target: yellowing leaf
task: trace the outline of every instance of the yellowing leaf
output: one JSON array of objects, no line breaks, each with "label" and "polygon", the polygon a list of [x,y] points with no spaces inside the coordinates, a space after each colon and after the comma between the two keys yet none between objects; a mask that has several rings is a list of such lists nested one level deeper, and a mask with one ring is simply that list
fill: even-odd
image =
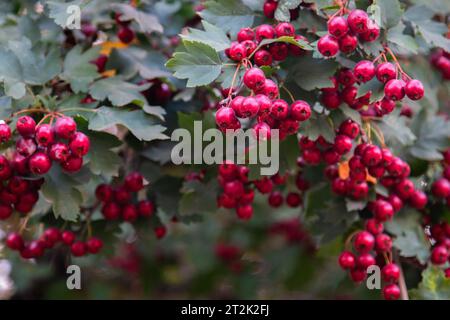
[{"label": "yellowing leaf", "polygon": [[105,55],[109,55],[111,53],[112,49],[121,49],[126,48],[130,45],[119,41],[114,41],[116,42],[110,41],[106,41],[101,44],[101,49],[100,53]]}]

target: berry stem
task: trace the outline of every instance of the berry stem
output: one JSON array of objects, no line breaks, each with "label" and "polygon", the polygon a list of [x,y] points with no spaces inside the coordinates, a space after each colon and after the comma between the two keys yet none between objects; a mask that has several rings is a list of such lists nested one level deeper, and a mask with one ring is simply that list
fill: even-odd
[{"label": "berry stem", "polygon": [[285,84],[281,85],[281,89],[282,87],[289,96],[293,103],[294,101],[295,103],[295,99],[293,95],[288,88],[283,85]]},{"label": "berry stem", "polygon": [[239,63],[237,66],[233,76],[230,88],[227,99],[229,103],[232,100],[230,100],[237,77],[239,71],[242,63]]},{"label": "berry stem", "polygon": [[386,146],[384,136],[380,128],[374,123],[373,124],[372,128],[375,135],[379,141],[382,147],[385,148]]},{"label": "berry stem", "polygon": [[400,290],[401,295],[400,296],[402,300],[409,300],[409,297],[403,270],[399,257],[398,253],[395,250],[394,253],[393,252],[395,262],[399,268],[400,270],[399,284]]},{"label": "berry stem", "polygon": [[362,230],[356,230],[354,231],[346,238],[345,243],[344,245],[346,250],[351,251],[351,242],[354,236]]}]

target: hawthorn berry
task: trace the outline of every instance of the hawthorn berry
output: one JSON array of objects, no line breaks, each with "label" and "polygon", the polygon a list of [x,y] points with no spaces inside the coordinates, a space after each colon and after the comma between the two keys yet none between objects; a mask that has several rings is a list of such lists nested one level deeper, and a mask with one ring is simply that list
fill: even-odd
[{"label": "hawthorn berry", "polygon": [[318,50],[323,56],[328,57],[332,57],[336,55],[338,53],[339,49],[339,45],[338,40],[334,37],[328,34],[323,36],[318,40],[317,47]]},{"label": "hawthorn berry", "polygon": [[354,240],[354,244],[355,250],[356,250],[361,253],[366,253],[370,251],[374,248],[375,242],[375,240],[374,236],[370,233],[366,231],[360,231],[355,235]]},{"label": "hawthorn berry", "polygon": [[77,126],[74,120],[70,117],[65,116],[63,117],[59,117],[56,121],[54,128],[54,131],[57,136],[62,139],[70,139],[76,131],[77,130]]},{"label": "hawthorn berry", "polygon": [[4,143],[9,141],[11,137],[11,129],[8,124],[4,123],[0,123],[0,143]]},{"label": "hawthorn berry", "polygon": [[80,257],[86,255],[87,251],[87,247],[85,243],[81,241],[75,241],[71,246],[70,248],[72,255],[76,257]]},{"label": "hawthorn berry", "polygon": [[23,137],[29,137],[34,135],[35,131],[36,124],[33,118],[29,116],[20,116],[17,121],[16,128],[19,134]]},{"label": "hawthorn berry", "polygon": [[383,289],[383,295],[384,299],[389,300],[397,300],[399,299],[401,294],[400,289],[396,284],[387,284]]},{"label": "hawthorn berry", "polygon": [[347,19],[348,25],[351,31],[355,33],[361,34],[368,31],[369,18],[366,12],[363,11],[359,9],[358,9],[351,11]]}]

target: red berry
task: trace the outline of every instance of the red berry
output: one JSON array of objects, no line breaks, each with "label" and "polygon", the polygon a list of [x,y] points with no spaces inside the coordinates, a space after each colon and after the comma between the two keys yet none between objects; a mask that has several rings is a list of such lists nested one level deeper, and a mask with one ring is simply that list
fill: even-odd
[{"label": "red berry", "polygon": [[302,204],[302,200],[301,195],[295,192],[289,192],[286,198],[286,202],[289,207],[297,207]]},{"label": "red berry", "polygon": [[287,44],[285,43],[278,42],[271,44],[269,47],[269,51],[273,59],[277,61],[282,61],[286,59],[289,53],[289,48]]},{"label": "red berry", "polygon": [[135,172],[128,174],[125,178],[124,182],[124,186],[128,191],[133,192],[137,192],[143,189],[144,186],[143,177],[140,173],[136,172]]},{"label": "red berry", "polygon": [[286,119],[289,113],[289,106],[287,102],[285,100],[281,99],[276,99],[278,100],[273,101],[271,108],[270,113],[275,119],[280,120]]},{"label": "red berry", "polygon": [[257,68],[254,67],[247,70],[244,75],[243,80],[245,85],[250,89],[255,90],[263,88],[266,80],[264,73],[261,69]]},{"label": "red berry", "polygon": [[419,210],[423,209],[426,205],[428,200],[427,196],[423,191],[419,190],[415,190],[414,192],[409,199],[410,205],[414,208],[418,209]]},{"label": "red berry", "polygon": [[353,253],[352,253],[348,251],[345,251],[341,253],[339,257],[339,263],[340,267],[347,270],[348,269],[353,269],[356,265],[356,259]]},{"label": "red berry", "polygon": [[262,178],[262,179],[254,181],[255,186],[261,194],[266,194],[271,192],[273,188],[273,182],[268,178],[266,177]]},{"label": "red berry", "polygon": [[357,262],[356,260],[357,267],[362,269],[365,270],[369,267],[376,264],[375,258],[370,254],[368,253],[364,253],[357,257]]},{"label": "red berry", "polygon": [[375,242],[375,240],[374,236],[370,233],[366,231],[359,231],[355,236],[354,240],[354,244],[355,250],[356,250],[361,253],[366,253],[370,251],[374,248]]},{"label": "red berry", "polygon": [[242,101],[242,103],[240,109],[240,116],[243,118],[247,118],[256,116],[259,110],[259,104],[257,100],[253,97],[245,97]]},{"label": "red berry", "polygon": [[375,241],[375,247],[378,252],[387,252],[391,250],[392,246],[392,240],[388,235],[384,234],[380,234],[376,236]]},{"label": "red berry", "polygon": [[90,237],[86,242],[87,251],[92,254],[96,254],[100,251],[103,246],[103,242],[101,239],[94,237]]},{"label": "red berry", "polygon": [[384,222],[389,220],[393,217],[394,213],[394,210],[391,204],[387,201],[379,199],[379,200],[374,201],[372,210],[376,219],[381,222]]},{"label": "red berry", "polygon": [[384,83],[388,82],[388,81],[396,78],[397,71],[395,65],[392,65],[394,64],[388,62],[384,62],[384,63],[379,64],[376,69],[376,76],[379,81]]},{"label": "red berry", "polygon": [[390,79],[386,84],[384,88],[384,93],[387,98],[394,101],[398,101],[402,99],[405,95],[405,84],[403,80],[394,79]]},{"label": "red berry", "polygon": [[155,208],[153,202],[148,200],[143,200],[138,203],[137,208],[139,215],[143,217],[148,217],[152,216],[155,210]]},{"label": "red berry", "polygon": [[18,250],[18,251],[22,250],[24,246],[24,242],[22,236],[18,233],[14,232],[7,235],[6,240],[6,245],[12,250]]},{"label": "red berry", "polygon": [[341,102],[341,99],[339,95],[336,91],[332,92],[326,92],[322,93],[321,100],[324,106],[329,109],[331,110],[336,109],[340,106]]},{"label": "red berry", "polygon": [[344,53],[347,54],[352,53],[357,47],[358,41],[356,36],[349,34],[347,34],[342,37],[338,39],[339,50]]},{"label": "red berry", "polygon": [[61,239],[64,244],[68,245],[72,245],[72,244],[75,240],[76,236],[75,235],[72,231],[63,231],[61,235]]},{"label": "red berry", "polygon": [[256,123],[253,127],[254,135],[258,141],[259,140],[262,139],[263,141],[271,137],[271,129],[269,125],[268,125],[264,122],[258,122],[260,123]]},{"label": "red berry", "polygon": [[61,167],[66,171],[70,173],[76,172],[80,170],[83,164],[83,158],[71,155],[65,162],[61,163]]},{"label": "red berry", "polygon": [[447,248],[443,245],[438,245],[432,249],[431,256],[431,262],[436,265],[440,265],[445,264],[449,257],[449,252]]},{"label": "red berry", "polygon": [[397,300],[399,299],[401,294],[400,289],[396,284],[387,284],[383,289],[383,296],[385,300]]},{"label": "red berry", "polygon": [[247,48],[241,43],[237,43],[235,42],[231,44],[229,51],[229,56],[232,60],[236,61],[240,61],[246,57],[247,55]]},{"label": "red berry", "polygon": [[412,100],[420,100],[424,95],[424,88],[422,83],[418,80],[409,80],[405,87],[405,92],[408,97]]},{"label": "red berry", "polygon": [[328,34],[323,36],[318,40],[317,47],[318,50],[323,56],[328,57],[332,57],[336,55],[338,53],[339,49],[339,45],[338,40],[334,37]]},{"label": "red berry", "polygon": [[4,123],[0,123],[0,143],[4,143],[9,141],[11,137],[11,129],[8,124]]},{"label": "red berry", "polygon": [[55,133],[59,138],[66,139],[70,139],[77,129],[77,126],[73,118],[64,116],[57,119],[57,120],[54,127]]},{"label": "red berry", "polygon": [[359,125],[354,121],[350,119],[345,120],[347,121],[342,122],[339,128],[339,133],[347,136],[352,139],[355,139],[358,135],[360,131]]},{"label": "red berry", "polygon": [[158,238],[156,239],[160,239],[162,238],[166,235],[167,231],[166,227],[164,226],[159,226],[154,229],[155,235]]},{"label": "red berry", "polygon": [[119,218],[121,211],[120,206],[114,202],[111,202],[107,203],[103,206],[101,211],[106,220],[115,220]]},{"label": "red berry", "polygon": [[26,157],[30,156],[36,151],[37,147],[34,141],[34,139],[28,138],[22,138],[22,137],[17,140],[16,145],[16,151],[20,154]]},{"label": "red berry", "polygon": [[407,179],[403,179],[396,185],[395,190],[398,196],[403,200],[409,199],[412,195],[413,194],[415,189],[414,185],[412,181]]},{"label": "red berry", "polygon": [[311,114],[311,109],[310,105],[306,102],[301,100],[297,100],[291,105],[290,116],[295,120],[300,121],[304,121],[310,118]]},{"label": "red berry", "polygon": [[216,116],[216,122],[220,129],[230,129],[235,121],[237,121],[234,110],[232,108],[228,107],[221,107],[217,112],[215,118]]},{"label": "red berry", "polygon": [[244,192],[244,187],[241,181],[235,180],[236,181],[231,181],[226,183],[224,186],[224,193],[234,198],[238,198],[241,197]]},{"label": "red berry", "polygon": [[315,148],[310,148],[312,149],[307,149],[303,151],[303,158],[305,162],[311,165],[317,165],[320,163],[321,159],[321,153],[319,149]]},{"label": "red berry", "polygon": [[269,205],[274,208],[277,208],[281,206],[283,202],[283,198],[282,194],[278,191],[274,191],[269,195],[268,200]]},{"label": "red berry", "polygon": [[29,164],[29,169],[31,173],[37,175],[41,175],[46,173],[50,170],[51,166],[51,161],[49,157],[45,153],[41,152],[35,152],[29,159],[28,166]]},{"label": "red berry", "polygon": [[366,270],[358,268],[354,268],[350,270],[350,276],[352,280],[352,281],[358,283],[364,281],[367,275]]},{"label": "red berry", "polygon": [[437,180],[432,184],[432,192],[435,197],[440,198],[446,198],[450,196],[450,183],[446,178],[441,178]]},{"label": "red berry", "polygon": [[44,147],[48,146],[52,144],[54,140],[54,136],[52,126],[48,124],[42,124],[42,125],[37,126],[35,136],[36,140],[40,146],[44,146]]},{"label": "red berry", "polygon": [[372,145],[370,145],[365,148],[362,158],[363,162],[366,166],[374,166],[379,165],[383,158],[383,155],[381,150],[378,146]]},{"label": "red berry", "polygon": [[120,27],[118,31],[117,35],[120,41],[126,44],[127,44],[131,43],[134,39],[135,38],[135,34],[133,30],[128,27]]},{"label": "red berry", "polygon": [[10,205],[5,205],[7,204],[0,203],[0,220],[4,220],[9,218],[12,214],[12,209]]},{"label": "red berry", "polygon": [[248,40],[254,40],[255,35],[254,31],[250,28],[246,27],[248,28],[241,28],[237,35],[237,39],[240,43],[241,42]]},{"label": "red berry", "polygon": [[366,12],[365,12],[361,10],[357,9],[352,11],[349,15],[347,19],[348,24],[350,28],[354,33],[358,33],[360,34],[365,32],[368,31],[369,18]]},{"label": "red berry", "polygon": [[236,212],[239,219],[244,220],[249,220],[253,215],[253,208],[250,204],[246,205],[240,206],[236,208]]},{"label": "red berry", "polygon": [[384,229],[383,224],[377,220],[375,219],[368,219],[365,225],[365,229],[372,234],[376,236],[377,235],[382,233]]},{"label": "red berry", "polygon": [[96,198],[100,201],[105,202],[107,202],[111,200],[113,195],[113,191],[112,187],[106,184],[102,184],[98,185],[95,191]]},{"label": "red berry", "polygon": [[80,157],[81,157],[87,154],[89,150],[90,146],[90,141],[88,137],[84,134],[80,132],[76,132],[72,137],[69,145],[72,152],[75,156]]},{"label": "red berry", "polygon": [[338,154],[342,155],[347,153],[351,150],[352,146],[352,142],[351,138],[345,135],[340,134],[335,137],[334,144],[335,149]]},{"label": "red berry", "polygon": [[75,241],[71,246],[71,252],[73,256],[78,257],[84,256],[87,252],[87,247],[85,243],[81,241]]},{"label": "red berry", "polygon": [[380,28],[377,23],[373,20],[369,20],[366,32],[360,34],[360,39],[363,41],[368,42],[372,42],[376,40],[379,36],[380,32]]},{"label": "red berry", "polygon": [[56,243],[61,240],[61,233],[59,229],[55,227],[51,227],[44,231],[43,235],[43,239],[45,243],[49,245],[48,247],[51,247]]},{"label": "red berry", "polygon": [[290,23],[286,22],[281,22],[283,23],[279,23],[275,28],[276,33],[277,37],[288,36],[293,37],[295,34],[295,30],[294,26]]},{"label": "red berry", "polygon": [[122,209],[122,210],[121,214],[124,221],[134,222],[138,217],[138,212],[136,206],[133,204],[126,204]]},{"label": "red berry", "polygon": [[400,277],[400,269],[397,265],[393,263],[388,263],[390,264],[385,265],[382,270],[382,274],[384,281],[389,282],[397,282]]},{"label": "red berry", "polygon": [[259,66],[270,66],[272,63],[272,56],[269,51],[263,49],[259,49],[254,55],[254,60],[256,65]]},{"label": "red berry", "polygon": [[276,34],[276,32],[274,28],[270,25],[266,24],[262,24],[256,28],[256,40],[259,41],[263,40],[264,39],[271,39],[275,38]]},{"label": "red berry", "polygon": [[266,79],[264,83],[264,85],[262,89],[257,92],[258,93],[262,93],[272,100],[276,98],[279,94],[279,92],[277,84],[273,81],[269,79]]},{"label": "red berry", "polygon": [[278,5],[278,3],[272,0],[266,0],[263,7],[263,12],[266,17],[270,19],[274,19],[274,15]]},{"label": "red berry", "polygon": [[372,79],[375,75],[375,68],[374,64],[370,61],[366,60],[364,60],[357,63],[354,68],[353,71],[355,78],[360,82],[367,82]]},{"label": "red berry", "polygon": [[90,62],[95,65],[96,65],[97,69],[97,72],[101,73],[101,72],[105,71],[105,67],[108,59],[108,56],[103,54],[101,54],[94,60]]},{"label": "red berry", "polygon": [[58,162],[62,163],[67,161],[70,155],[70,151],[69,148],[66,144],[59,142],[57,142],[50,147],[49,154],[50,159]]},{"label": "red berry", "polygon": [[44,246],[42,242],[38,240],[33,240],[27,245],[25,249],[28,249],[29,253],[29,255],[33,258],[37,258],[43,255],[45,250]]},{"label": "red berry", "polygon": [[22,137],[29,137],[34,135],[35,131],[36,124],[34,120],[34,119],[29,116],[21,116],[17,121],[16,128],[19,133]]},{"label": "red berry", "polygon": [[344,17],[339,16],[335,16],[337,17],[334,17],[328,21],[328,32],[333,36],[337,38],[339,38],[343,36],[347,33],[349,29],[347,21]]}]

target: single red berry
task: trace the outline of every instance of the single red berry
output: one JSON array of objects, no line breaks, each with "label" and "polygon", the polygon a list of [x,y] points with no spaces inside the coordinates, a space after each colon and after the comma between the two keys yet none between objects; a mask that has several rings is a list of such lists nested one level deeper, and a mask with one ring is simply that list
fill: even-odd
[{"label": "single red berry", "polygon": [[347,121],[342,122],[339,128],[339,133],[347,136],[352,139],[355,139],[358,135],[360,131],[360,128],[358,124],[354,121],[350,119],[345,120]]},{"label": "single red berry", "polygon": [[250,28],[246,27],[248,28],[241,28],[237,35],[237,39],[240,43],[241,42],[248,40],[254,40],[255,35],[254,31]]},{"label": "single red berry", "polygon": [[394,194],[390,194],[388,198],[386,199],[392,206],[394,210],[394,212],[398,212],[403,206],[403,202],[401,198]]},{"label": "single red berry", "polygon": [[127,27],[120,27],[117,33],[117,36],[121,42],[127,44],[131,43],[134,39],[135,38],[135,34],[133,30],[131,28]]},{"label": "single red berry", "polygon": [[385,300],[398,300],[400,297],[401,292],[399,287],[395,284],[387,284],[383,289],[383,296]]},{"label": "single red berry", "polygon": [[340,51],[346,54],[352,53],[357,47],[358,41],[356,36],[349,34],[347,34],[342,37],[338,39],[338,43],[339,49]]},{"label": "single red berry", "polygon": [[394,101],[398,101],[402,99],[405,95],[405,82],[402,80],[394,79],[390,79],[386,84],[384,88],[384,93],[387,98]]},{"label": "single red berry", "polygon": [[256,28],[256,39],[257,41],[261,41],[264,39],[271,39],[275,38],[276,34],[276,32],[274,28],[270,25],[266,24],[262,24]]},{"label": "single red berry", "polygon": [[405,87],[405,92],[408,97],[412,100],[420,100],[424,95],[424,88],[422,82],[414,79],[409,81],[408,82]]},{"label": "single red berry", "polygon": [[49,157],[45,153],[41,152],[35,152],[29,159],[28,166],[29,164],[29,169],[31,173],[37,175],[41,175],[46,173],[50,170],[51,166],[51,161]]},{"label": "single red berry", "polygon": [[287,102],[285,100],[281,99],[276,99],[278,100],[273,101],[271,108],[270,113],[275,119],[280,120],[286,119],[289,113],[289,106]]},{"label": "single red berry", "polygon": [[271,192],[273,188],[273,183],[269,178],[265,177],[264,178],[257,180],[254,181],[255,186],[258,190],[259,192],[263,194],[267,194]]},{"label": "single red berry", "polygon": [[432,189],[431,189],[434,196],[438,198],[446,198],[450,196],[450,183],[447,179],[443,178],[441,178],[437,180],[432,184]]},{"label": "single red berry", "polygon": [[413,194],[415,189],[414,184],[411,180],[407,179],[403,179],[395,186],[395,190],[398,196],[403,200],[409,199],[412,195]]},{"label": "single red berry", "polygon": [[261,140],[263,141],[269,139],[271,135],[271,129],[269,125],[264,122],[259,122],[255,124],[252,129],[253,129],[254,135],[257,140]]},{"label": "single red berry", "polygon": [[349,15],[347,19],[348,24],[350,28],[354,33],[358,33],[360,34],[366,32],[368,29],[369,18],[366,12],[365,12],[361,10],[357,9],[352,11]]},{"label": "single red berry", "polygon": [[124,221],[133,222],[138,218],[138,212],[136,206],[133,204],[126,204],[122,209],[121,215]]},{"label": "single red berry", "polygon": [[106,220],[115,220],[119,218],[121,211],[120,207],[117,203],[113,202],[109,202],[104,205],[103,206],[101,211]]},{"label": "single red berry", "polygon": [[263,12],[266,17],[270,19],[274,19],[274,15],[278,5],[278,2],[271,0],[266,0],[264,3],[263,8]]},{"label": "single red berry", "polygon": [[77,129],[77,126],[74,120],[70,117],[65,116],[57,119],[57,120],[54,127],[55,133],[59,138],[64,139],[70,139]]},{"label": "single red berry", "polygon": [[380,32],[380,28],[377,23],[373,20],[369,20],[367,29],[369,29],[365,32],[360,34],[360,39],[363,41],[368,42],[372,42],[378,39]]},{"label": "single red berry", "polygon": [[98,185],[95,191],[96,198],[100,201],[103,202],[107,202],[111,200],[113,195],[113,190],[111,186],[106,184],[102,184]]},{"label": "single red berry", "polygon": [[366,277],[367,273],[366,274],[366,270],[358,268],[354,268],[350,270],[350,276],[353,282],[359,283],[363,281]]},{"label": "single red berry", "polygon": [[30,254],[32,258],[36,258],[41,257],[44,253],[45,248],[42,242],[38,240],[32,240],[26,247],[27,250],[28,248]]},{"label": "single red berry", "polygon": [[340,134],[335,137],[334,144],[335,150],[338,154],[342,155],[347,153],[351,150],[352,146],[352,142],[351,138],[346,135],[345,135]]},{"label": "single red berry", "polygon": [[381,222],[384,222],[389,220],[393,217],[394,213],[394,210],[391,204],[387,201],[379,199],[380,200],[376,200],[373,204],[372,210],[376,219]]},{"label": "single red berry", "polygon": [[253,215],[253,208],[250,204],[246,205],[240,206],[236,208],[236,213],[239,219],[244,220],[249,220]]},{"label": "single red berry", "polygon": [[380,64],[376,67],[376,76],[379,81],[384,83],[388,82],[388,81],[396,78],[397,71],[395,65],[389,62],[385,62]]},{"label": "single red berry", "polygon": [[54,142],[54,138],[53,129],[51,125],[47,124],[41,124],[43,125],[39,125],[36,129],[35,137],[37,142],[40,146],[42,146],[46,147],[50,145]]},{"label": "single red berry", "polygon": [[33,118],[29,116],[20,116],[17,121],[16,128],[19,133],[22,137],[29,137],[34,135],[35,131],[36,124]]},{"label": "single red berry", "polygon": [[275,28],[276,33],[277,37],[288,36],[293,37],[295,34],[295,30],[294,26],[290,23],[286,22],[280,22]]},{"label": "single red berry", "polygon": [[72,245],[75,240],[76,236],[75,235],[72,231],[67,231],[67,230],[62,232],[61,237],[62,242],[67,245]]},{"label": "single red berry", "polygon": [[449,257],[449,252],[447,248],[443,245],[438,245],[432,249],[431,256],[431,262],[436,265],[440,265],[445,264]]},{"label": "single red berry", "polygon": [[306,102],[301,100],[297,100],[291,105],[290,116],[295,120],[300,121],[304,121],[310,118],[311,114],[311,109],[310,105]]},{"label": "single red berry", "polygon": [[75,241],[71,246],[71,252],[73,256],[78,257],[84,256],[87,252],[87,247],[85,243],[81,241]]},{"label": "single red berry", "polygon": [[341,157],[342,156],[333,149],[335,148],[331,148],[323,152],[323,159],[328,165],[332,165],[337,163],[340,159]]},{"label": "single red berry", "polygon": [[417,209],[419,210],[424,209],[428,201],[427,195],[422,191],[420,190],[415,190],[409,199],[409,202],[412,207]]},{"label": "single red berry", "polygon": [[133,192],[137,192],[143,189],[144,186],[143,177],[140,173],[136,172],[135,172],[128,174],[125,178],[124,182],[124,186],[128,191]]},{"label": "single red berry", "polygon": [[327,108],[331,110],[336,109],[339,107],[341,103],[341,99],[339,94],[337,94],[339,93],[335,91],[333,92],[326,92],[322,93],[321,100],[323,105]]},{"label": "single red berry", "polygon": [[241,197],[244,192],[244,187],[241,181],[236,180],[234,181],[227,182],[224,186],[224,193],[232,197],[237,198]]},{"label": "single red berry", "polygon": [[346,270],[349,269],[353,269],[356,265],[356,259],[353,253],[352,253],[348,251],[345,251],[341,253],[339,257],[339,263],[340,267]]},{"label": "single red berry", "polygon": [[20,154],[26,157],[28,157],[35,153],[37,147],[34,141],[34,139],[20,137],[16,142],[16,151]]},{"label": "single red berry", "polygon": [[349,29],[347,21],[344,17],[339,16],[335,16],[337,17],[334,17],[328,21],[328,32],[333,36],[337,38],[339,38],[347,34],[347,33]]},{"label": "single red berry", "polygon": [[22,236],[18,233],[15,232],[8,234],[6,238],[6,245],[12,250],[18,250],[18,251],[22,250],[24,246],[24,242]]},{"label": "single red berry", "polygon": [[251,55],[255,50],[257,48],[257,44],[253,41],[251,40],[247,40],[240,43],[245,47],[246,50],[245,55],[247,57]]},{"label": "single red berry", "polygon": [[80,170],[83,164],[83,159],[84,158],[71,155],[65,162],[61,163],[61,167],[67,172],[71,173],[76,172]]},{"label": "single red berry", "polygon": [[400,277],[400,269],[397,265],[393,263],[389,263],[384,266],[382,270],[382,274],[384,281],[389,282],[397,282]]},{"label": "single red berry", "polygon": [[155,227],[154,231],[155,233],[155,237],[156,235],[157,239],[161,239],[162,238],[166,235],[167,231],[166,227],[164,226],[157,226],[159,227]]},{"label": "single red berry", "polygon": [[286,198],[286,202],[289,207],[297,207],[301,205],[302,204],[302,200],[301,195],[295,192],[289,192]]},{"label": "single red berry", "polygon": [[42,238],[44,241],[46,245],[46,247],[50,248],[59,241],[61,240],[61,233],[59,229],[55,227],[52,227],[45,230],[42,236]]},{"label": "single red berry", "polygon": [[103,245],[103,241],[101,239],[94,237],[90,237],[86,242],[86,247],[88,252],[92,254],[96,254],[102,249]]},{"label": "single red berry", "polygon": [[236,61],[240,61],[246,57],[247,55],[247,48],[241,43],[233,42],[230,47],[229,52],[229,56],[232,60]]},{"label": "single red berry", "polygon": [[256,116],[259,110],[259,104],[257,100],[253,97],[245,97],[242,101],[242,103],[240,107],[240,111],[239,113],[242,118],[248,118]]},{"label": "single red berry", "polygon": [[369,219],[366,221],[365,228],[366,230],[375,236],[382,233],[384,229],[383,224],[377,220],[375,219]]},{"label": "single red berry", "polygon": [[374,236],[370,233],[366,231],[359,231],[355,236],[354,240],[354,244],[355,250],[356,250],[361,253],[366,253],[370,251],[374,248],[375,242],[375,240]]},{"label": "single red berry", "polygon": [[4,123],[0,123],[0,143],[4,143],[9,141],[11,137],[11,129],[8,124]]},{"label": "single red berry", "polygon": [[50,159],[61,163],[66,162],[70,155],[70,151],[69,146],[65,144],[60,142],[58,142],[50,146],[49,155]]},{"label": "single red berry", "polygon": [[97,72],[102,73],[104,70],[105,72],[105,68],[108,58],[108,56],[103,54],[101,54],[94,60],[90,62],[90,63],[94,64],[97,68]]},{"label": "single red berry", "polygon": [[138,203],[137,208],[139,215],[143,217],[148,217],[152,216],[155,210],[155,207],[152,201],[147,200],[143,200]]},{"label": "single red berry", "polygon": [[278,191],[274,191],[269,195],[268,200],[269,205],[274,208],[277,208],[281,206],[283,202],[283,198],[282,194]]},{"label": "single red berry", "polygon": [[261,69],[255,67],[247,70],[244,75],[243,80],[245,85],[250,89],[255,90],[263,88],[266,80],[264,73]]},{"label": "single red berry", "polygon": [[269,79],[266,79],[264,83],[264,85],[262,89],[256,91],[258,92],[255,93],[261,93],[265,95],[270,99],[272,100],[276,98],[279,94],[279,90],[277,84],[273,81]]},{"label": "single red berry", "polygon": [[237,121],[234,110],[232,108],[228,107],[222,107],[217,111],[216,116],[215,115],[217,125],[222,129],[230,129],[235,121]]},{"label": "single red berry", "polygon": [[391,250],[392,246],[392,238],[385,234],[380,234],[376,236],[375,241],[375,245],[376,251],[381,252],[387,252]]},{"label": "single red berry", "polygon": [[87,154],[89,150],[90,146],[90,141],[88,137],[84,134],[81,132],[75,132],[72,137],[69,144],[71,150],[74,155],[78,157],[81,157]]},{"label": "single red berry", "polygon": [[350,86],[345,88],[344,89],[341,93],[342,100],[348,104],[350,106],[351,106],[356,103],[356,98],[358,89],[354,86]]},{"label": "single red berry", "polygon": [[273,60],[272,56],[269,51],[263,49],[259,49],[254,55],[254,60],[256,65],[259,66],[269,66],[271,65]]},{"label": "single red berry", "polygon": [[269,47],[269,51],[273,59],[277,61],[282,61],[286,59],[289,53],[289,48],[287,44],[285,43],[279,42],[278,42],[271,44]]},{"label": "single red berry", "polygon": [[375,258],[370,254],[368,253],[363,253],[357,257],[356,263],[357,267],[362,269],[365,270],[369,267],[376,264]]},{"label": "single red berry", "polygon": [[13,193],[18,195],[22,194],[26,191],[27,191],[30,184],[29,184],[28,180],[23,179],[18,176],[15,176],[11,177],[7,185],[7,188]]},{"label": "single red berry", "polygon": [[312,149],[307,149],[303,151],[303,158],[306,163],[310,165],[317,165],[320,163],[321,159],[321,151],[317,148],[310,148]]},{"label": "single red berry", "polygon": [[317,47],[318,50],[323,56],[328,57],[332,57],[336,55],[338,53],[339,49],[339,45],[338,40],[334,37],[328,34],[323,36],[318,40]]},{"label": "single red berry", "polygon": [[366,60],[362,60],[356,64],[353,70],[354,75],[356,79],[360,82],[367,82],[372,79],[375,75],[375,67],[373,63],[373,62]]},{"label": "single red berry", "polygon": [[363,163],[367,166],[374,166],[379,165],[383,158],[383,155],[381,150],[378,146],[372,145],[370,145],[366,147],[362,156]]}]

